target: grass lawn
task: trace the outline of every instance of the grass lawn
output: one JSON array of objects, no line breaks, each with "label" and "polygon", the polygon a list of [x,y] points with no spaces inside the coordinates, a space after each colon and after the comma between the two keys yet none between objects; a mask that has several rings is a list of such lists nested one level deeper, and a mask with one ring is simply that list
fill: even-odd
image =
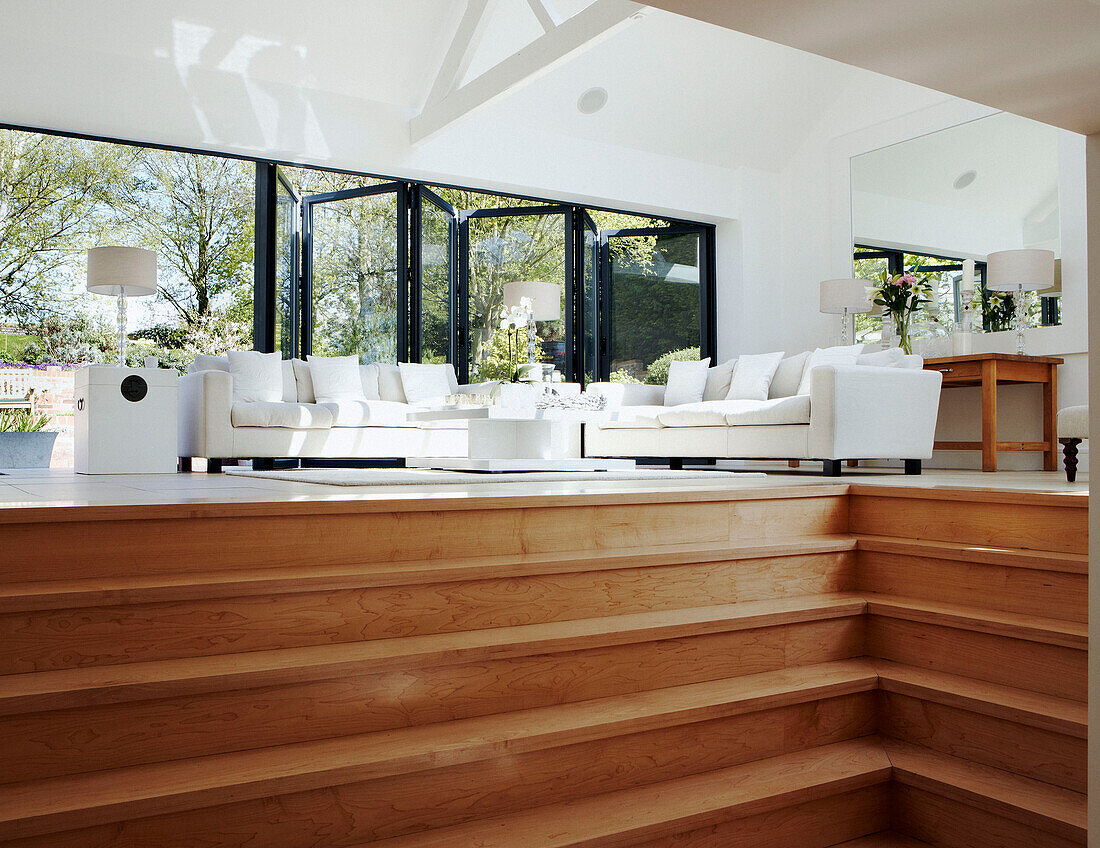
[{"label": "grass lawn", "polygon": [[29,335],[13,334],[0,334],[0,361],[6,361],[10,362],[17,361],[22,355],[24,349],[29,343],[42,341],[39,337]]}]

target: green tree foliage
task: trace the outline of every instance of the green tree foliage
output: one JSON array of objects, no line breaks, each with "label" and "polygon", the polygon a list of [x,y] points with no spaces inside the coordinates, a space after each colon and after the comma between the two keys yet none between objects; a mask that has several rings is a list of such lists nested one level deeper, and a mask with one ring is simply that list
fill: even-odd
[{"label": "green tree foliage", "polygon": [[161,150],[128,149],[127,178],[113,187],[109,203],[118,224],[134,243],[156,250],[160,261],[170,269],[169,275],[162,274],[160,295],[171,305],[185,328],[199,327],[210,317],[224,297],[251,289],[254,231],[254,165],[231,159]]},{"label": "green tree foliage", "polygon": [[645,383],[655,385],[666,385],[671,361],[698,361],[700,357],[700,350],[697,346],[668,352],[659,357],[648,366]]},{"label": "green tree foliage", "polygon": [[82,266],[81,253],[94,243],[98,227],[99,201],[104,199],[106,188],[122,173],[117,158],[103,149],[103,145],[48,135],[0,129],[0,316],[18,322],[29,322],[58,311],[61,301],[57,293],[73,266]]}]

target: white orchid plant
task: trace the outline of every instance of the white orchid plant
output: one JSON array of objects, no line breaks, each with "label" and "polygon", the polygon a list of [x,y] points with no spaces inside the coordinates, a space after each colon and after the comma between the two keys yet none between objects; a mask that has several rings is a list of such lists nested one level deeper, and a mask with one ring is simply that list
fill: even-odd
[{"label": "white orchid plant", "polygon": [[[513,383],[518,379],[519,357],[521,351],[526,347],[529,361],[532,355],[534,330],[533,311],[533,301],[527,297],[522,297],[518,305],[502,308],[499,325],[500,330],[505,333],[507,337],[509,370]],[[523,345],[520,338],[521,332],[527,344]]]}]

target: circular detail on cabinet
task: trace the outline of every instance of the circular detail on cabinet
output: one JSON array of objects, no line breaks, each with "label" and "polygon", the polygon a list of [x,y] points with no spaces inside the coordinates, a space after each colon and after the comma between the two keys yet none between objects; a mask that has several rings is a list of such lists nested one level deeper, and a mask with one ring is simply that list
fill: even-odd
[{"label": "circular detail on cabinet", "polygon": [[131,402],[138,402],[145,398],[148,392],[148,385],[144,378],[138,375],[129,375],[122,380],[121,387],[121,392],[124,398]]}]

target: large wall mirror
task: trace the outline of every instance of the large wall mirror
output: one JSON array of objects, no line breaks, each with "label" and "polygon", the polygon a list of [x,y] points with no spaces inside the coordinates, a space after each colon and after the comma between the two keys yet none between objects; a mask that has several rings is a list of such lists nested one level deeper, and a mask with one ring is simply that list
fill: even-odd
[{"label": "large wall mirror", "polygon": [[[1011,329],[1014,304],[1010,295],[984,291],[985,260],[989,253],[1005,249],[1050,248],[1060,260],[1058,129],[1017,116],[1000,113],[853,157],[851,173],[854,276],[876,280],[882,272],[908,271],[928,275],[936,299],[924,309],[927,332],[942,331],[961,319],[960,283],[965,259],[975,259],[979,309],[972,328],[980,332],[997,332]],[[1027,293],[1026,307],[1030,327],[1061,324],[1061,261],[1057,262],[1054,288]],[[874,314],[859,317],[857,332],[864,341],[875,341],[881,329],[881,318]]]}]

